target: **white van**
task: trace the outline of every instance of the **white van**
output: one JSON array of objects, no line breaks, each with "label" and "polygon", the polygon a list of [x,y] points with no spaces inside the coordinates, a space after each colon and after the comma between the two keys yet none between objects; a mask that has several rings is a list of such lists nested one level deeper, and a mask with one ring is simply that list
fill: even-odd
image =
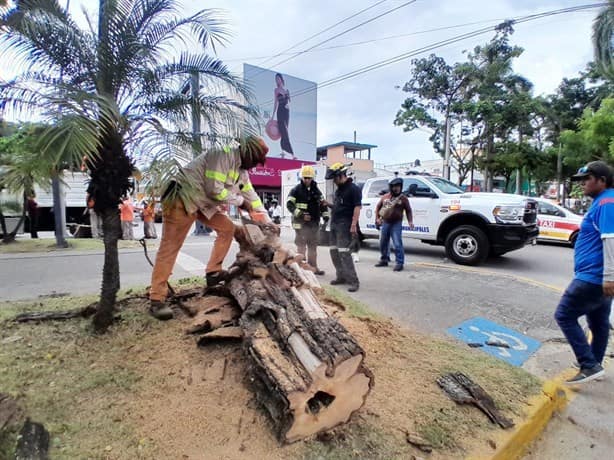
[{"label": "white van", "polygon": [[375,224],[375,209],[383,191],[388,192],[388,182],[395,177],[401,177],[403,181],[403,192],[409,198],[413,213],[413,228],[404,222],[403,237],[417,239],[429,244],[445,246],[447,256],[457,263],[467,265],[479,265],[490,255],[498,256],[510,251],[521,248],[527,244],[535,244],[539,231],[537,225],[537,204],[535,200],[519,195],[475,192],[467,193],[450,181],[434,176],[419,174],[411,174],[403,176],[375,177],[367,180],[363,188],[362,209],[359,224],[365,238],[379,238],[379,232]]}]

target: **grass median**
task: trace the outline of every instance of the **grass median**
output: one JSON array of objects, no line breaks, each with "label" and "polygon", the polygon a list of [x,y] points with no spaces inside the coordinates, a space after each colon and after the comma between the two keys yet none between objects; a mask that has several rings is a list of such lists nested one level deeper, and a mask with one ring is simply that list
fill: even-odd
[{"label": "grass median", "polygon": [[[372,459],[410,458],[424,455],[406,441],[406,433],[416,433],[435,448],[429,458],[463,458],[477,447],[487,446],[499,430],[477,408],[456,405],[443,394],[434,380],[445,371],[463,371],[489,392],[504,415],[516,419],[522,418],[528,399],[541,391],[540,382],[529,374],[477,351],[447,340],[410,331],[372,313],[369,308],[334,289],[327,289],[321,298],[328,311],[339,319],[366,351],[366,363],[375,376],[375,385],[365,405],[349,423],[315,439],[280,447],[268,427],[268,420],[249,390],[246,365],[241,345],[212,345],[202,350],[196,347],[194,337],[185,334],[186,318],[162,323],[146,315],[147,302],[142,289],[123,292],[121,319],[105,337],[91,335],[88,320],[81,319],[20,325],[9,320],[23,311],[63,310],[82,307],[96,300],[92,297],[66,297],[0,304],[0,376],[0,391],[16,397],[29,417],[44,424],[51,433],[51,459],[91,458],[120,459],[150,458],[327,459],[367,458]],[[15,441],[15,430],[0,438],[0,458],[10,457]],[[192,278],[181,283],[185,287],[197,286]]]},{"label": "grass median", "polygon": [[[101,239],[81,238],[67,238],[68,248],[58,248],[54,238],[40,238],[38,239],[19,239],[13,242],[7,243],[0,242],[0,254],[32,253],[64,251],[104,251],[104,244]],[[118,249],[142,248],[140,243],[136,240],[118,240]],[[148,247],[157,247],[158,241],[148,241]]]}]

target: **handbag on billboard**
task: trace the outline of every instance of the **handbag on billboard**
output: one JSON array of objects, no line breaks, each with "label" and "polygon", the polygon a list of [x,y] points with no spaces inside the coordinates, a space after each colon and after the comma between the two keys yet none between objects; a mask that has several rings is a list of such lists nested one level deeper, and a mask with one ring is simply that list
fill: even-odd
[{"label": "handbag on billboard", "polygon": [[281,134],[279,132],[277,120],[271,119],[266,123],[265,130],[265,131],[267,135],[271,140],[276,141],[280,139],[281,138]]}]

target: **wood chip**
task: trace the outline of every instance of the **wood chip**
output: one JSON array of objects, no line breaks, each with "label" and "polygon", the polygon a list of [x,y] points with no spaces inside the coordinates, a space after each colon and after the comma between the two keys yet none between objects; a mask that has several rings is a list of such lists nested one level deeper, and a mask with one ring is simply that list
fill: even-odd
[{"label": "wood chip", "polygon": [[243,337],[243,332],[241,327],[235,326],[231,326],[217,329],[205,334],[198,339],[198,346],[205,346],[213,343],[231,341],[240,341]]}]

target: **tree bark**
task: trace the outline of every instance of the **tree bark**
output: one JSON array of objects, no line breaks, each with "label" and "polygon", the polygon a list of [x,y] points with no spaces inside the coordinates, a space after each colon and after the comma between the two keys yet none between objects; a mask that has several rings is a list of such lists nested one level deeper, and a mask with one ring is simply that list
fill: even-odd
[{"label": "tree bark", "polygon": [[119,212],[117,208],[108,208],[102,211],[104,247],[105,247],[104,256],[103,275],[100,299],[98,309],[93,319],[93,324],[96,331],[102,333],[106,331],[113,319],[113,312],[116,300],[116,296],[120,286],[120,278],[118,248],[118,242],[121,232],[121,226]]},{"label": "tree bark", "polygon": [[251,224],[245,226],[251,244],[242,243],[233,274],[226,284],[229,292],[243,311],[239,321],[244,335],[244,346],[249,363],[250,381],[259,401],[271,417],[277,437],[283,442],[293,442],[346,422],[364,403],[373,383],[373,375],[363,364],[365,352],[346,329],[321,306],[314,291],[322,288],[311,272],[303,269],[297,261],[302,257],[282,245],[277,236],[268,236],[262,241]]}]

